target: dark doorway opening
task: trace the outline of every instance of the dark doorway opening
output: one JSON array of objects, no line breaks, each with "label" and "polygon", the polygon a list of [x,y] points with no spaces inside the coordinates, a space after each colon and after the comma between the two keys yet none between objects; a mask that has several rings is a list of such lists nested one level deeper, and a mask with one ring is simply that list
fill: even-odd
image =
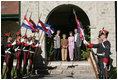
[{"label": "dark doorway opening", "polygon": [[[89,35],[91,34],[89,33],[87,33],[91,30],[86,27],[90,25],[90,22],[87,15],[86,14],[81,8],[75,5],[69,4],[62,4],[64,5],[60,5],[53,9],[48,15],[46,19],[46,23],[51,25],[52,28],[54,28],[55,32],[53,35],[53,36],[55,35],[57,30],[61,30],[61,34],[60,35],[62,39],[62,34],[66,34],[68,38],[69,34],[69,33],[71,30],[74,34],[74,29],[77,28],[77,23],[76,25],[75,17],[73,13],[73,9],[74,9],[77,15],[78,20],[80,21],[83,26],[84,32]],[[49,46],[50,48],[50,44],[51,46],[53,42],[53,39],[49,40],[50,39],[46,38],[47,42],[46,40],[47,44],[46,43],[47,50],[47,54],[49,54],[48,52],[48,48],[50,52]]]}]

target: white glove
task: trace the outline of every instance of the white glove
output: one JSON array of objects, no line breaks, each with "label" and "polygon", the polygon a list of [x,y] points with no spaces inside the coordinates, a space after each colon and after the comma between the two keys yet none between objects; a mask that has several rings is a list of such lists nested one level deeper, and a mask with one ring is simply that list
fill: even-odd
[{"label": "white glove", "polygon": [[16,45],[16,39],[12,44],[12,45]]},{"label": "white glove", "polygon": [[34,44],[33,43],[32,40],[29,44],[30,45]]},{"label": "white glove", "polygon": [[9,47],[6,51],[5,49],[5,53],[10,53],[11,54],[10,50],[9,52],[10,48]]},{"label": "white glove", "polygon": [[36,48],[38,46],[38,42],[35,46]]},{"label": "white glove", "polygon": [[18,50],[19,46],[16,48],[15,47],[15,52]]},{"label": "white glove", "polygon": [[25,48],[26,47],[23,47],[23,51]]},{"label": "white glove", "polygon": [[106,68],[107,63],[104,63],[103,61],[104,68]]},{"label": "white glove", "polygon": [[6,53],[9,51],[5,50],[5,54]]},{"label": "white glove", "polygon": [[24,42],[24,38],[21,38],[21,43]]},{"label": "white glove", "polygon": [[38,44],[38,43],[34,46],[36,47],[41,46],[41,43]]},{"label": "white glove", "polygon": [[85,40],[84,39],[83,43],[89,45],[89,43]]},{"label": "white glove", "polygon": [[16,47],[15,52],[18,50]]}]

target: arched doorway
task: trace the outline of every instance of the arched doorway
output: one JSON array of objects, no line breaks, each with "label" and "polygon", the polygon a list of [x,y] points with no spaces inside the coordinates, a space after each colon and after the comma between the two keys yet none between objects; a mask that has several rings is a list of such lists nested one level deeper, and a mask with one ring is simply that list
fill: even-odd
[{"label": "arched doorway", "polygon": [[[73,13],[73,9],[74,9],[77,15],[77,17],[83,26],[83,28],[86,34],[90,35],[90,29],[88,29],[88,25],[90,25],[90,22],[88,17],[86,13],[79,7],[75,5],[71,4],[62,4],[64,5],[60,5],[54,8],[48,15],[46,19],[46,23],[49,24],[54,28],[55,32],[53,35],[55,35],[57,30],[61,30],[61,34],[60,35],[62,39],[62,34],[66,34],[68,38],[69,34],[70,31],[74,32],[74,29],[77,28],[77,23],[76,25],[75,17]],[[53,42],[53,39],[49,40],[47,37],[46,39],[47,45],[46,43],[47,49],[47,54],[51,51],[54,52],[51,50],[49,50],[53,48],[51,46]],[[50,54],[48,55],[49,57],[50,55]]]}]

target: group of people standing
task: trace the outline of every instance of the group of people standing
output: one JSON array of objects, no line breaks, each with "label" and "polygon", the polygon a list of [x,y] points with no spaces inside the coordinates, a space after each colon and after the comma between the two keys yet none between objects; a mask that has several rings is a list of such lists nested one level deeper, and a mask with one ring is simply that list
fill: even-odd
[{"label": "group of people standing", "polygon": [[67,54],[69,49],[69,57],[71,61],[76,60],[76,61],[79,60],[80,62],[81,58],[81,53],[80,48],[82,44],[82,41],[80,37],[80,34],[79,34],[77,29],[74,29],[75,34],[74,35],[73,37],[73,32],[71,32],[69,33],[70,37],[69,35],[68,39],[66,39],[66,34],[64,34],[62,35],[62,39],[60,39],[60,30],[57,30],[57,33],[54,38],[54,58],[52,58],[56,61],[58,61],[60,59],[60,55],[61,53],[61,57],[62,61],[67,61]]},{"label": "group of people standing", "polygon": [[[33,74],[36,73],[33,71],[35,71],[33,63],[33,61],[35,57],[36,56],[34,56],[36,52],[37,54],[36,48],[40,48],[41,45],[40,42],[36,42],[35,37],[36,36],[29,37],[29,38],[26,36],[21,36],[20,34],[16,34],[16,38],[12,43],[11,40],[12,42],[12,37],[11,35],[7,33],[5,36],[7,38],[7,42],[4,46],[2,43],[2,51],[1,49],[2,58],[1,65],[2,63],[1,67],[2,65],[1,69],[2,75],[5,76],[5,73],[7,75],[6,78],[9,79],[11,78],[11,70],[13,69],[13,74],[16,73],[17,77],[17,78],[21,78],[27,76],[27,74]],[[3,71],[3,64],[5,60],[6,64],[6,68],[4,72]],[[16,57],[17,62],[16,63],[15,70],[13,67],[13,64]],[[23,71],[22,68],[22,60],[23,62]],[[27,66],[28,68],[28,73],[27,72]],[[29,60],[29,65],[28,63]]]},{"label": "group of people standing", "polygon": [[[104,79],[109,78],[108,72],[110,69],[112,65],[112,61],[113,61],[110,56],[111,53],[110,50],[111,45],[107,38],[108,36],[108,34],[109,32],[103,28],[103,29],[99,31],[98,42],[98,44],[96,44],[88,43],[86,40],[82,40],[81,39],[80,35],[77,30],[76,28],[74,31],[75,32],[74,37],[72,32],[69,33],[70,37],[69,35],[68,39],[66,39],[66,35],[64,33],[61,40],[60,37],[60,30],[57,30],[57,33],[54,38],[54,60],[59,60],[59,59],[60,56],[59,56],[61,53],[62,61],[67,61],[67,51],[69,51],[69,57],[71,61],[76,60],[81,60],[81,55],[80,48],[82,44],[82,41],[83,41],[83,45],[84,44],[90,48],[97,48],[97,54],[96,52],[98,64],[99,70],[99,78],[101,79],[106,78]],[[61,52],[60,54],[60,50],[61,48]]]}]

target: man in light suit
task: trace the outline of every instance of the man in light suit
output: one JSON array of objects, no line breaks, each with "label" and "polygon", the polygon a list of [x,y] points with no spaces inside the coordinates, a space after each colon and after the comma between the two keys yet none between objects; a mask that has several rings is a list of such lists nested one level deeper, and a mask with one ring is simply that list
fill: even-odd
[{"label": "man in light suit", "polygon": [[60,35],[59,37],[60,33],[60,30],[57,30],[57,33],[54,38],[54,60],[56,61],[57,59],[57,62],[60,58]]},{"label": "man in light suit", "polygon": [[79,60],[80,62],[81,58],[81,52],[80,48],[82,43],[82,40],[80,40],[80,35],[77,30],[76,28],[74,31],[75,32],[74,37],[74,50],[75,56],[75,60]]}]

